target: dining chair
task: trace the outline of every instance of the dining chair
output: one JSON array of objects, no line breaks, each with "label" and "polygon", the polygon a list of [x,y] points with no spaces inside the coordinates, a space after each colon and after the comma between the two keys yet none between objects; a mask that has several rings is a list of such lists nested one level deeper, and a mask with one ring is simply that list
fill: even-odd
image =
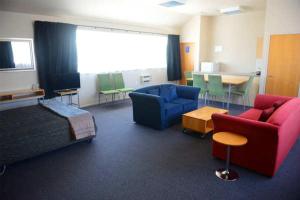
[{"label": "dining chair", "polygon": [[224,107],[224,103],[226,100],[225,98],[227,91],[224,87],[222,81],[222,77],[219,75],[208,75],[208,83],[207,85],[208,95],[211,99],[212,100],[214,98],[220,97],[222,102],[223,107]]},{"label": "dining chair", "polygon": [[115,89],[115,87],[111,78],[110,74],[106,73],[104,74],[99,74],[97,75],[98,81],[99,90],[98,88],[99,105],[100,103],[100,97],[102,93],[103,95],[104,93],[106,102],[107,102],[107,95],[111,95],[112,97],[112,101],[114,100],[115,96],[115,94],[119,93],[119,91]]},{"label": "dining chair", "polygon": [[201,88],[200,89],[200,93],[199,93],[202,99],[203,97],[205,101],[205,105],[206,104],[207,96],[208,89],[207,88],[207,84],[206,84],[204,75],[200,74],[193,74],[193,87]]},{"label": "dining chair", "polygon": [[127,93],[128,92],[130,92],[134,90],[135,89],[131,88],[125,87],[124,81],[122,73],[113,73],[112,76],[114,82],[115,88],[118,91],[123,94],[123,98],[124,100]]},{"label": "dining chair", "polygon": [[192,78],[193,80],[193,75],[191,71],[185,71],[184,74],[186,81],[188,86],[193,86],[193,81]]},{"label": "dining chair", "polygon": [[247,100],[247,105],[250,106],[250,102],[249,93],[251,88],[253,84],[253,81],[255,76],[253,75],[251,75],[248,80],[248,81],[243,84],[240,86],[233,88],[232,87],[231,94],[233,95],[237,95],[242,97],[243,101],[244,111],[246,106],[246,102]]}]

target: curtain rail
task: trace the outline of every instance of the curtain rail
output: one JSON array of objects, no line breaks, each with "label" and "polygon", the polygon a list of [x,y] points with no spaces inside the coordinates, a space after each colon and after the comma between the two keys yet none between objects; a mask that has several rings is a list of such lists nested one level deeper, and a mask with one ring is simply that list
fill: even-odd
[{"label": "curtain rail", "polygon": [[114,31],[122,31],[135,33],[144,34],[160,35],[168,36],[167,35],[169,34],[160,33],[152,32],[144,31],[140,31],[125,29],[117,28],[113,28],[101,26],[92,26],[82,25],[78,25],[76,26],[85,28],[100,29],[104,29]]}]

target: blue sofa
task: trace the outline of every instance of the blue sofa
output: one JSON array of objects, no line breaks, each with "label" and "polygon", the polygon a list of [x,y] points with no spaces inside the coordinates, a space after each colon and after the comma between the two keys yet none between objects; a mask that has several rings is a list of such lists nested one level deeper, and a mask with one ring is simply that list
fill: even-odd
[{"label": "blue sofa", "polygon": [[151,86],[135,90],[129,94],[132,101],[133,111],[133,119],[136,123],[144,125],[149,126],[156,129],[164,129],[176,123],[180,122],[182,114],[193,110],[197,109],[198,105],[198,98],[200,90],[201,89],[188,86],[182,86],[171,84],[164,84],[160,85]]}]

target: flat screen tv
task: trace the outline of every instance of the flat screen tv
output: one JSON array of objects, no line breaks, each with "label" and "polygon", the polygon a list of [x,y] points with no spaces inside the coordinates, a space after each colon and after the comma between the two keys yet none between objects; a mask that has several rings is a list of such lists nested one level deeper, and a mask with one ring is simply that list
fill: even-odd
[{"label": "flat screen tv", "polygon": [[70,73],[66,74],[56,75],[53,79],[53,89],[56,90],[76,89],[80,88],[80,74],[78,73]]}]

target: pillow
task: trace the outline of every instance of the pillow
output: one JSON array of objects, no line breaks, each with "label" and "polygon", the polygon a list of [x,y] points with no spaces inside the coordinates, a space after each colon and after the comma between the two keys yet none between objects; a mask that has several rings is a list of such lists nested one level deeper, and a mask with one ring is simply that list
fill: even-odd
[{"label": "pillow", "polygon": [[283,105],[286,101],[287,100],[277,100],[277,101],[273,103],[273,107],[276,109]]},{"label": "pillow", "polygon": [[165,102],[169,102],[177,98],[176,86],[161,86],[160,91],[160,95],[164,100]]},{"label": "pillow", "polygon": [[159,97],[160,93],[159,88],[155,88],[157,89],[151,89],[147,91],[147,94],[156,95],[158,95]]},{"label": "pillow", "polygon": [[266,122],[274,112],[276,109],[283,105],[286,101],[287,100],[278,100],[274,102],[272,106],[273,107],[268,108],[263,110],[262,114],[260,116],[259,121]]},{"label": "pillow", "polygon": [[292,113],[297,110],[300,106],[300,98],[294,98],[290,100],[289,100],[285,103],[279,108],[275,111],[273,115],[267,120],[267,122],[278,126],[281,126],[284,122],[289,116]]},{"label": "pillow", "polygon": [[263,110],[259,118],[259,121],[266,122],[273,113],[275,111],[275,107],[271,106],[273,107],[268,108]]}]

